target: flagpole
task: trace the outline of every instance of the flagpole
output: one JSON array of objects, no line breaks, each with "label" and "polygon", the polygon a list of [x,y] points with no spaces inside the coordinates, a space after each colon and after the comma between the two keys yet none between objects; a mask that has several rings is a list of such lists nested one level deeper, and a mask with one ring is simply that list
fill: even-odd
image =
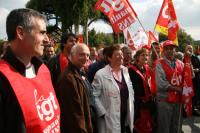
[{"label": "flagpole", "polygon": [[148,37],[148,33],[147,35],[146,31],[139,18],[132,7],[132,6],[128,0],[126,0],[129,6],[136,17],[136,18],[144,31],[147,37]]},{"label": "flagpole", "polygon": [[[148,39],[149,39],[149,36],[146,31],[144,27],[139,18],[133,9],[132,6],[128,0],[126,0],[129,6],[136,17],[136,18],[138,21],[140,25],[144,31]],[[157,51],[156,51],[154,46],[152,45],[151,45],[153,48],[154,52],[155,52],[157,57],[159,58]]]},{"label": "flagpole", "polygon": [[[155,32],[156,30],[155,29],[156,29],[156,24],[157,24],[158,18],[157,18],[155,25],[154,25],[153,34],[155,34]],[[154,51],[155,51],[156,55],[159,58],[158,54],[157,54],[157,52],[155,51],[155,48],[153,47]],[[158,17],[160,15],[160,11],[159,11]],[[158,37],[158,40],[159,40],[159,37]],[[161,6],[162,9],[162,6],[163,4]],[[165,1],[163,0],[163,2]],[[160,42],[158,41],[158,42]],[[160,10],[161,10],[161,9]]]},{"label": "flagpole", "polygon": [[137,19],[140,25],[144,31],[147,37],[148,39],[149,37],[146,31],[139,18],[137,16]]},{"label": "flagpole", "polygon": [[[149,40],[149,37],[145,29],[144,28],[144,27],[141,22],[139,18],[137,16],[137,19],[140,24],[142,28],[146,34]],[[153,49],[156,54],[157,58],[159,58],[158,54],[154,46],[155,45],[151,45]]]}]

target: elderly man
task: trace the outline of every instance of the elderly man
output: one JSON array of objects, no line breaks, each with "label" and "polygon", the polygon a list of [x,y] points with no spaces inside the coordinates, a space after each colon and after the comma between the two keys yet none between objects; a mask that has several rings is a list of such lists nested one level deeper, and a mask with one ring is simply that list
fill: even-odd
[{"label": "elderly man", "polygon": [[58,82],[58,97],[61,109],[61,131],[64,133],[92,133],[92,128],[90,111],[89,106],[89,99],[88,101],[89,92],[86,87],[85,81],[86,79],[83,75],[81,70],[89,58],[90,52],[88,46],[84,44],[77,44],[72,47],[71,52],[69,58],[69,63],[63,74],[62,73],[61,78]]},{"label": "elderly man", "polygon": [[198,58],[198,57],[193,54],[193,49],[192,45],[187,45],[185,49],[185,54],[189,55],[191,58],[191,60],[193,71],[195,75],[192,80],[193,80],[193,85],[195,94],[193,98],[193,113],[194,115],[198,115],[199,117],[200,113],[200,62]]},{"label": "elderly man", "polygon": [[48,44],[48,38],[46,32],[46,19],[43,15],[36,11],[29,9],[15,9],[9,13],[6,22],[6,31],[7,31],[9,47],[8,47],[7,51],[0,62],[0,133],[36,133],[53,132],[60,133],[60,112],[59,105],[57,101],[51,81],[50,73],[47,67],[42,63],[37,56],[42,56],[43,52],[44,46]]},{"label": "elderly man", "polygon": [[158,119],[157,126],[158,130],[157,133],[177,133],[181,132],[181,106],[182,86],[183,65],[183,63],[179,60],[175,59],[174,54],[175,56],[176,49],[176,45],[171,41],[168,40],[163,43],[163,58],[159,59],[156,65],[156,77],[157,97],[157,101]]}]

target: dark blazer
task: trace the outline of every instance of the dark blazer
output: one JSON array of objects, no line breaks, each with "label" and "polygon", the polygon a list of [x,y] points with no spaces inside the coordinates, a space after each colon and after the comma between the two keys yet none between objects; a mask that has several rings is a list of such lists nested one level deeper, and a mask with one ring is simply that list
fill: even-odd
[{"label": "dark blazer", "polygon": [[51,59],[50,60],[48,63],[48,65],[47,65],[50,71],[51,75],[52,82],[55,89],[58,79],[58,78],[61,72],[60,63],[60,59],[59,61],[60,54],[59,54],[55,56]]},{"label": "dark blazer", "polygon": [[[193,98],[193,106],[200,106],[200,72],[195,72],[195,77],[192,79],[193,83],[194,90],[195,94]],[[200,69],[200,61],[197,56],[193,55],[191,57],[191,61],[193,68],[198,69],[196,68]]]},{"label": "dark blazer", "polygon": [[77,68],[70,62],[68,66],[64,72],[61,76],[58,82],[58,94],[57,94],[61,110],[61,129],[62,133],[92,133],[92,128],[90,111],[86,87],[83,81],[83,78],[81,77],[79,69]]},{"label": "dark blazer", "polygon": [[90,65],[89,64],[88,71],[88,79],[90,83],[92,83],[95,75],[98,70],[104,67],[109,63],[107,62],[103,59],[101,60],[96,62]]}]

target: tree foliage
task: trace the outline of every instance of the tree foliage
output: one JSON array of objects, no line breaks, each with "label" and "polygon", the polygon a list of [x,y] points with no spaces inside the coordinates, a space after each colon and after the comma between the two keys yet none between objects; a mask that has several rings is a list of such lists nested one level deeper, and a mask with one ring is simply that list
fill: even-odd
[{"label": "tree foliage", "polygon": [[[191,36],[191,35],[188,34],[184,31],[186,30],[180,29],[178,33],[178,40],[179,46],[178,47],[178,51],[182,51],[183,52],[185,48],[186,45],[189,44],[193,44],[194,40]],[[159,37],[159,41],[161,42],[167,40],[167,36],[166,36],[162,34],[160,34]]]},{"label": "tree foliage", "polygon": [[68,30],[68,31],[72,31],[72,25],[80,25],[87,26],[93,22],[100,18],[105,18],[99,11],[95,11],[94,6],[97,1],[98,0],[30,0],[26,5],[26,7],[34,9],[39,11],[42,12],[54,13],[56,15],[54,16],[59,16],[60,19],[59,20],[62,24],[62,28]]},{"label": "tree foliage", "polygon": [[97,32],[93,29],[90,31],[89,32],[89,45],[92,46],[97,47],[101,44],[103,44],[107,46],[111,45],[111,43],[112,45],[114,40],[113,39],[113,35],[111,34],[101,33],[103,32],[99,33],[95,33]]},{"label": "tree foliage", "polygon": [[3,44],[5,41],[6,40],[0,39],[0,44]]}]

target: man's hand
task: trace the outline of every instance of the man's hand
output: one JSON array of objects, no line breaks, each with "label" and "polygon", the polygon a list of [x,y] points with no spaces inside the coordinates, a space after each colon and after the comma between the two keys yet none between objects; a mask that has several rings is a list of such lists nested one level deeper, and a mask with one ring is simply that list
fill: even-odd
[{"label": "man's hand", "polygon": [[172,86],[170,86],[169,89],[175,91],[179,93],[182,93],[183,90],[182,87]]}]

